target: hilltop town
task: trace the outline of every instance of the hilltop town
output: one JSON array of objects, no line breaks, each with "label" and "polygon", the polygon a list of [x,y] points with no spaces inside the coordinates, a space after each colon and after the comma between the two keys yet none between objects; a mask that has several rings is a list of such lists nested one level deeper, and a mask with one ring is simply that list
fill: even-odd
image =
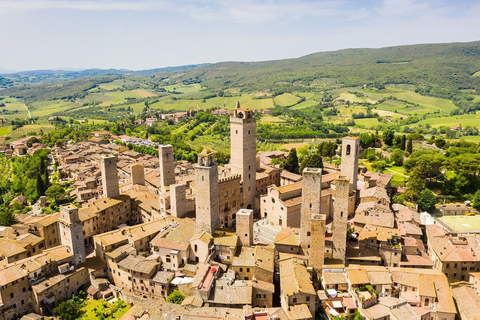
[{"label": "hilltop town", "polygon": [[[91,300],[124,301],[132,307],[120,318],[125,320],[144,319],[310,319],[431,320],[475,319],[480,313],[480,240],[477,233],[456,228],[428,213],[391,201],[398,188],[391,184],[392,174],[373,172],[358,163],[362,150],[359,137],[344,137],[334,151],[341,159],[340,164],[323,162],[322,167],[305,167],[301,173],[292,173],[276,165],[274,159],[286,159],[289,153],[282,151],[256,151],[256,119],[252,110],[243,108],[238,102],[230,118],[230,162],[223,165],[216,164],[214,151],[206,148],[199,154],[197,163],[175,160],[173,145],[158,145],[127,136],[115,137],[124,143],[115,143],[111,133],[99,131],[89,140],[77,143],[56,143],[49,155],[50,164],[58,163],[59,181],[75,181],[69,195],[75,202],[60,204],[58,213],[42,214],[41,207],[46,207],[46,197],[42,197],[31,213],[16,214],[17,223],[0,228],[0,319],[43,319],[63,302],[84,291]],[[7,156],[22,157],[49,147],[35,142],[29,147],[22,140],[11,144],[13,151]],[[464,215],[470,210],[462,204],[437,206],[444,216]],[[127,142],[158,149],[158,157],[137,152],[126,147]],[[17,197],[17,203],[25,202],[25,197]]]}]

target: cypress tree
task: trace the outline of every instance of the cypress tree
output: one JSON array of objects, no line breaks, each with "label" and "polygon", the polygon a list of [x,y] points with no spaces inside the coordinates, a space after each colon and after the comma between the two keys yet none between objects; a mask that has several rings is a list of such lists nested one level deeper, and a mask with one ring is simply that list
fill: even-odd
[{"label": "cypress tree", "polygon": [[289,153],[286,160],[284,165],[284,169],[290,172],[295,173],[297,172],[298,166],[298,161],[297,152],[295,148],[292,148]]},{"label": "cypress tree", "polygon": [[406,149],[409,154],[411,154],[413,151],[413,144],[411,139],[409,139],[408,142],[407,147]]},{"label": "cypress tree", "polygon": [[400,149],[403,151],[407,150],[406,149],[406,135],[404,135],[406,134],[402,135],[401,140]]}]

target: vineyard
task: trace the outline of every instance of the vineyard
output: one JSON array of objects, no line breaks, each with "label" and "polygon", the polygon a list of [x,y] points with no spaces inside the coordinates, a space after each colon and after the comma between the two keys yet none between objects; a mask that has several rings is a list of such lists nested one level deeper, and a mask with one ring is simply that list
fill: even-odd
[{"label": "vineyard", "polygon": [[17,139],[32,135],[39,135],[42,133],[40,132],[46,133],[55,130],[55,127],[51,125],[26,125],[22,127],[14,130],[9,133],[8,136],[12,139]]},{"label": "vineyard", "polygon": [[11,180],[13,176],[13,166],[11,161],[6,159],[4,156],[1,156],[0,159],[0,181]]}]

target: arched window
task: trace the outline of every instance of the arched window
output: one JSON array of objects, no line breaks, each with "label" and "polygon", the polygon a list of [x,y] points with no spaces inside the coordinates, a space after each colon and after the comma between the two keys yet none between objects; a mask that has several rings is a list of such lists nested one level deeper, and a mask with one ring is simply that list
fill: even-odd
[{"label": "arched window", "polygon": [[347,145],[346,150],[346,155],[350,155],[351,153],[351,146],[349,145]]},{"label": "arched window", "polygon": [[425,300],[425,306],[427,307],[429,304],[429,300],[427,297]]},{"label": "arched window", "polygon": [[198,250],[198,246],[196,243],[194,246],[194,251],[197,252]]}]

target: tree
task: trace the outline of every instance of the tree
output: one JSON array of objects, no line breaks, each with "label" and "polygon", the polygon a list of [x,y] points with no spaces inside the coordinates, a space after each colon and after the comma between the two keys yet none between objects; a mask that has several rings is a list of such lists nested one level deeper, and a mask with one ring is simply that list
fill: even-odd
[{"label": "tree", "polygon": [[56,184],[52,184],[45,192],[46,195],[54,200],[55,204],[57,204],[57,200],[63,195],[64,195],[65,191],[60,185],[55,183]]},{"label": "tree", "polygon": [[354,319],[352,320],[364,320],[364,318],[360,313],[358,310],[356,310],[354,315]]},{"label": "tree", "polygon": [[401,150],[397,149],[392,153],[390,159],[396,167],[397,166],[402,166],[403,164],[403,153]]},{"label": "tree", "polygon": [[10,226],[15,224],[19,222],[18,221],[14,213],[14,210],[10,210],[7,208],[2,208],[0,212],[0,225],[3,226]]},{"label": "tree", "polygon": [[185,298],[185,295],[181,292],[178,290],[174,290],[167,298],[167,302],[177,304],[181,304]]},{"label": "tree", "polygon": [[360,146],[365,149],[366,148],[372,146],[375,141],[375,136],[369,134],[365,132],[364,133],[360,133],[359,137],[360,141]]},{"label": "tree", "polygon": [[403,152],[404,151],[406,150],[406,136],[404,133],[401,138],[401,141],[400,148]]},{"label": "tree", "polygon": [[44,196],[45,194],[45,186],[41,176],[39,172],[38,171],[36,179],[36,183],[37,195],[40,196]]},{"label": "tree", "polygon": [[391,146],[393,145],[393,141],[395,137],[394,132],[394,131],[390,129],[385,129],[382,134],[382,138],[385,144],[389,146]]},{"label": "tree", "polygon": [[292,148],[289,153],[284,164],[284,169],[290,172],[295,173],[297,172],[298,166],[298,161],[297,152],[295,148]]},{"label": "tree", "polygon": [[408,142],[406,150],[410,155],[413,151],[413,144],[411,139],[409,139]]},{"label": "tree", "polygon": [[421,210],[426,211],[432,211],[435,207],[436,202],[436,198],[432,191],[428,190],[430,189],[425,189],[420,195],[419,199],[418,200],[418,205]]},{"label": "tree", "polygon": [[407,188],[405,192],[405,196],[412,200],[417,200],[420,195],[420,194],[425,188],[425,180],[420,171],[416,168],[414,168],[410,173],[409,179],[407,183]]},{"label": "tree", "polygon": [[53,313],[62,320],[73,320],[78,319],[82,316],[83,312],[81,310],[83,303],[79,303],[79,302],[73,299],[70,299],[60,303],[54,310],[53,308]]},{"label": "tree", "polygon": [[313,153],[306,156],[303,160],[300,167],[300,172],[303,172],[303,169],[308,167],[313,168],[323,168],[323,163],[322,158],[318,153]]},{"label": "tree", "polygon": [[473,205],[472,203],[473,208],[478,209],[476,210],[480,210],[480,190],[476,190],[478,191],[476,192],[473,200]]}]

